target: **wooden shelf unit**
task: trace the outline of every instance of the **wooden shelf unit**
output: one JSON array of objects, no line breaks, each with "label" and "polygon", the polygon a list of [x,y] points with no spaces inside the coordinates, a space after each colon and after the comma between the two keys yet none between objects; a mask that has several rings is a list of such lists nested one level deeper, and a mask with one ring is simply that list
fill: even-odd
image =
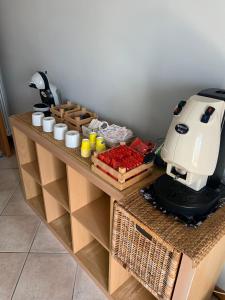
[{"label": "wooden shelf unit", "polygon": [[[110,251],[110,242],[112,218],[112,210],[115,197],[118,193],[114,187],[115,195],[110,193],[111,187],[99,185],[97,181],[91,179],[80,171],[79,167],[76,168],[60,157],[40,141],[36,141],[35,137],[30,136],[26,134],[16,126],[13,126],[13,132],[24,190],[27,203],[31,206],[65,247],[89,274],[97,284],[110,299],[116,299],[115,295],[124,295],[128,285],[125,283],[131,276],[112,257]],[[149,300],[153,299],[150,292]],[[124,296],[123,300],[130,299]],[[89,173],[92,175],[90,168]],[[132,299],[139,300],[139,298]]]},{"label": "wooden shelf unit", "polygon": [[[154,169],[153,173],[141,181],[121,192],[92,172],[91,168],[70,155],[61,148],[56,146],[46,138],[38,133],[30,126],[13,116],[11,122],[19,167],[25,196],[27,202],[41,218],[71,254],[90,275],[96,283],[111,300],[151,300],[156,299],[117,262],[111,254],[110,238],[112,233],[113,203],[134,192],[142,187],[150,184],[163,173],[159,169]],[[192,261],[183,253],[181,263],[173,295],[172,300],[186,299],[190,300],[208,298],[213,289],[222,266],[222,253],[224,253],[225,241],[225,236],[202,262],[197,268],[193,268]],[[213,276],[205,278],[202,274],[206,274],[209,267]]]}]

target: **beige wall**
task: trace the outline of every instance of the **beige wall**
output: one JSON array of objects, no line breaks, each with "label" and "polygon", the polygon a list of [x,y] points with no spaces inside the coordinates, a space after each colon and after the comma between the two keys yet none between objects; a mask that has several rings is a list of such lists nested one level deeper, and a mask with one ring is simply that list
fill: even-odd
[{"label": "beige wall", "polygon": [[[10,107],[12,113],[30,110],[32,106],[39,99],[37,92],[28,88],[27,83],[31,75],[38,69],[48,70],[50,78],[61,90],[64,97],[77,101],[97,111],[103,116],[120,122],[131,127],[137,133],[149,138],[155,138],[164,136],[170,122],[174,105],[181,99],[188,97],[204,88],[213,87],[225,87],[225,40],[224,36],[225,26],[225,2],[221,0],[185,0],[175,0],[171,1],[157,0],[43,0],[0,0],[0,61],[6,85]],[[224,281],[220,281],[225,286]]]}]

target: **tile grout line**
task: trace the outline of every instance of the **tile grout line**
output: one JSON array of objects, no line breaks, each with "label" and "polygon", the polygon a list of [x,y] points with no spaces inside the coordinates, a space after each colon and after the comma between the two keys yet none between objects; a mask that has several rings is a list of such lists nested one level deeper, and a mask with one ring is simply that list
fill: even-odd
[{"label": "tile grout line", "polygon": [[1,168],[1,170],[18,170],[20,168],[16,167],[18,168],[14,167],[16,168]]},{"label": "tile grout line", "polygon": [[23,214],[17,215],[19,214],[16,215],[8,214],[6,215],[0,215],[3,217],[25,217],[32,216],[33,217],[37,215],[29,214]]},{"label": "tile grout line", "polygon": [[38,231],[41,224],[41,220],[39,224],[40,225],[38,225],[33,238],[31,244],[27,253],[27,255],[23,265],[17,281],[15,287],[11,296],[11,300],[13,299],[14,295],[20,279],[26,263],[31,249],[36,236]]},{"label": "tile grout line", "polygon": [[21,252],[5,251],[0,251],[0,255],[2,253],[13,254],[17,253],[20,254],[24,254],[28,253],[33,254],[49,254],[62,255],[66,255],[70,253],[64,252],[60,253],[62,252]]},{"label": "tile grout line", "polygon": [[14,194],[15,194],[18,187],[20,183],[18,182],[15,188],[9,196],[9,197],[6,201],[6,203],[0,214],[1,217],[2,215],[2,214],[6,208],[6,207],[11,199],[13,198]]},{"label": "tile grout line", "polygon": [[72,296],[71,300],[73,300],[74,296],[75,289],[76,283],[78,272],[78,265],[76,262],[76,270],[74,278],[74,282],[73,287]]}]

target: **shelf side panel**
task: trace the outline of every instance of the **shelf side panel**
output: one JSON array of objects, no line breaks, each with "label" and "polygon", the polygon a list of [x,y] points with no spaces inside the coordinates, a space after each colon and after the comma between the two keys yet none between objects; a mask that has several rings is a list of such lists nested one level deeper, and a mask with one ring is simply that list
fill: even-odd
[{"label": "shelf side panel", "polygon": [[47,150],[45,148],[38,144],[36,144],[39,167],[41,179],[42,184],[45,185],[56,180],[61,178],[66,177],[66,169],[65,164],[53,155]]},{"label": "shelf side panel", "polygon": [[18,159],[19,160],[19,164],[25,164],[36,160],[37,158],[36,154],[35,143],[25,135],[25,134],[15,127],[13,127],[13,131],[14,141],[16,146]]},{"label": "shelf side panel", "polygon": [[104,195],[104,192],[94,185],[88,181],[85,177],[80,174],[75,170],[69,166],[67,164],[67,173],[68,183],[69,197],[71,212],[72,212],[84,206],[100,197],[100,196]]},{"label": "shelf side panel", "polygon": [[28,201],[28,199],[33,198],[41,194],[42,194],[42,190],[39,184],[37,184],[33,178],[27,172],[22,169],[21,170],[21,174],[23,182],[25,194],[25,197]]},{"label": "shelf side panel", "polygon": [[81,223],[73,217],[71,217],[71,232],[72,234],[73,250],[75,254],[95,239],[92,236],[83,225],[79,224]]},{"label": "shelf side panel", "polygon": [[60,217],[66,214],[66,210],[48,193],[44,188],[43,190],[43,194],[45,207],[46,215],[47,222],[51,222]]},{"label": "shelf side panel", "polygon": [[108,290],[109,288],[109,293],[112,294],[129,279],[131,276],[128,271],[121,266],[113,257],[111,254],[109,257],[109,285]]},{"label": "shelf side panel", "polygon": [[32,207],[36,214],[37,214],[43,218],[45,221],[46,219],[45,209],[44,205],[43,196],[41,195],[34,197],[28,200],[27,199],[28,204]]},{"label": "shelf side panel", "polygon": [[72,248],[71,231],[70,216],[67,212],[66,214],[60,217],[53,221],[49,224],[52,229],[58,238],[71,250]]}]

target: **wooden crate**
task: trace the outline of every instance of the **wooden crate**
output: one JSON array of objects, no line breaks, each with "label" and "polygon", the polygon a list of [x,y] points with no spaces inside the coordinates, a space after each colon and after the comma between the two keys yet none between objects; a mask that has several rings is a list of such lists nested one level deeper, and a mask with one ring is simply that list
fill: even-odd
[{"label": "wooden crate", "polygon": [[[97,118],[97,114],[93,112],[89,111],[84,107],[82,107],[82,109],[78,111],[74,110],[70,110],[72,111],[65,112],[65,120],[70,129],[71,127],[76,130],[81,131],[82,127],[82,125],[86,125],[90,123],[92,119],[93,119]],[[80,119],[80,115],[86,113],[90,114],[91,117],[84,119]]]},{"label": "wooden crate", "polygon": [[[77,126],[67,121],[64,121],[64,123],[68,126],[68,130],[73,130],[77,131],[82,132],[82,126]],[[85,126],[89,126],[90,123],[86,123],[88,124],[85,124]]]},{"label": "wooden crate", "polygon": [[[153,165],[153,162],[147,164],[143,164],[129,171],[128,171],[124,168],[119,168],[119,170],[118,171],[109,166],[99,159],[98,158],[98,153],[94,153],[92,157],[92,161],[93,163],[91,167],[93,172],[97,174],[102,178],[118,189],[123,190],[134,184],[142,179],[151,173]],[[111,151],[109,150],[111,149],[107,150],[105,151]]]},{"label": "wooden crate", "polygon": [[54,106],[53,104],[50,109],[50,110],[52,114],[56,119],[58,121],[64,121],[65,113],[72,110],[73,111],[77,111],[81,110],[81,106],[78,104],[72,103],[71,101],[67,101],[65,104]]}]

